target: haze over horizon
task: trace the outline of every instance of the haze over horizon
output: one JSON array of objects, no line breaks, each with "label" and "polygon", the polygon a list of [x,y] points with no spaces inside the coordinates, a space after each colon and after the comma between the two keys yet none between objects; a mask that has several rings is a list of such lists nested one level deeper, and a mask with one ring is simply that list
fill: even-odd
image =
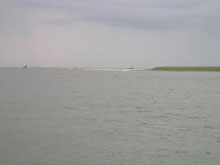
[{"label": "haze over horizon", "polygon": [[125,0],[49,0],[45,1],[41,0],[0,0],[0,67],[14,66],[19,67],[25,65],[31,66],[54,67],[115,67],[126,68],[132,66],[138,68],[149,68],[159,66],[175,65],[194,66],[220,66],[220,0],[183,0]]}]

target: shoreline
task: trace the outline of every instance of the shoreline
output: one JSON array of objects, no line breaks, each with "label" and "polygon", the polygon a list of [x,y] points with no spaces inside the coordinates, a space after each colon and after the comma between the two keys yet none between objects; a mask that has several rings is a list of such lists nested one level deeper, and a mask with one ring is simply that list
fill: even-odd
[{"label": "shoreline", "polygon": [[25,69],[23,70],[30,69],[63,69],[74,70],[91,71],[151,71],[156,72],[160,71],[169,72],[220,72],[220,66],[161,66],[163,67],[145,68],[109,68],[111,67],[105,68],[96,68],[91,67],[87,68],[81,67],[24,67],[0,67],[0,69]]},{"label": "shoreline", "polygon": [[220,72],[220,67],[218,66],[165,66],[163,67],[158,67],[152,68],[152,71],[168,71],[183,72]]}]

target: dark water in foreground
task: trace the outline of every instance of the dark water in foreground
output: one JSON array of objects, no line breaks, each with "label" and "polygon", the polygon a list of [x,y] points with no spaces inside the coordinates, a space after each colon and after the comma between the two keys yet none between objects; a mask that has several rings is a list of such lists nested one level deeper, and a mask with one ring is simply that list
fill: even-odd
[{"label": "dark water in foreground", "polygon": [[69,165],[139,165],[153,164],[157,165],[196,164],[201,165],[220,164],[220,73],[192,72],[125,72],[103,71],[77,71],[65,69],[0,69],[0,165],[36,165],[40,164]]}]

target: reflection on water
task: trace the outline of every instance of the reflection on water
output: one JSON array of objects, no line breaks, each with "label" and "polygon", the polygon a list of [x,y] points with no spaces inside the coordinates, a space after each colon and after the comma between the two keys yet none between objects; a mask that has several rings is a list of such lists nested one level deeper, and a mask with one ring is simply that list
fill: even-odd
[{"label": "reflection on water", "polygon": [[51,164],[85,164],[94,165],[103,164],[107,165],[118,164],[132,165],[159,164],[215,164],[219,164],[220,160],[220,73],[190,72],[125,72],[103,71],[79,71],[63,69],[0,69],[0,164],[8,165]]}]

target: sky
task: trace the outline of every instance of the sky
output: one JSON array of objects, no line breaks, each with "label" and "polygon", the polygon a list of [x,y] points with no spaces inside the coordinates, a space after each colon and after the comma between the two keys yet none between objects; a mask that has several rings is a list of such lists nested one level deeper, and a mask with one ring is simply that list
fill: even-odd
[{"label": "sky", "polygon": [[220,0],[111,0],[0,0],[0,67],[20,67],[24,65],[35,67],[110,67],[125,68],[129,67],[142,68],[148,68],[160,66],[190,66],[194,65],[211,66],[220,66]]}]

